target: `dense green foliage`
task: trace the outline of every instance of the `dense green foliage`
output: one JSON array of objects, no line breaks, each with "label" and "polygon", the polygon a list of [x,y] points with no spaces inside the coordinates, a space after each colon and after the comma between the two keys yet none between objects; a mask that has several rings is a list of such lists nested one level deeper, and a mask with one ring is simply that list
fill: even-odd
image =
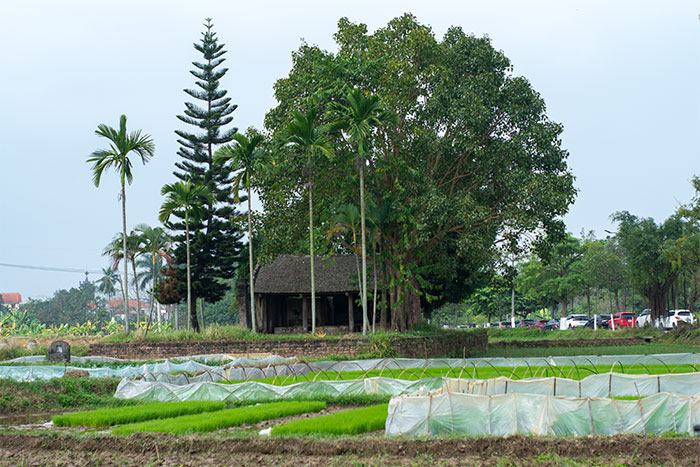
[{"label": "dense green foliage", "polygon": [[198,414],[216,411],[224,409],[225,405],[224,401],[190,401],[186,402],[160,402],[145,404],[137,406],[103,409],[59,415],[53,417],[53,423],[57,426],[72,426],[103,427],[133,423],[149,420],[169,418],[192,414]]},{"label": "dense green foliage", "polygon": [[339,435],[351,435],[383,430],[388,416],[388,403],[378,405],[310,418],[291,421],[273,428],[271,434],[276,435],[285,435],[290,436],[314,434]]},{"label": "dense green foliage", "polygon": [[307,402],[285,401],[248,406],[227,410],[196,415],[187,415],[179,417],[161,420],[156,420],[119,426],[111,430],[116,435],[126,435],[137,432],[163,432],[176,434],[199,433],[208,432],[248,424],[253,424],[261,421],[322,410],[325,406],[325,402],[311,401]]},{"label": "dense green foliage", "polygon": [[[304,44],[294,53],[291,74],[275,83],[276,106],[266,117],[266,128],[274,139],[283,139],[283,134],[294,113],[317,109],[324,124],[335,120],[330,103],[339,102],[354,88],[377,97],[383,108],[397,117],[367,131],[363,140],[366,203],[385,213],[373,226],[382,246],[373,252],[382,299],[391,306],[391,328],[404,331],[420,320],[421,298],[426,312],[446,298],[454,301],[466,297],[483,279],[483,272],[493,265],[499,245],[518,249],[520,234],[533,231],[536,241],[562,230],[561,218],[574,198],[573,178],[566,163],[567,154],[558,139],[563,128],[546,117],[544,102],[524,78],[511,75],[509,60],[491,46],[489,39],[467,35],[458,27],[450,28],[441,41],[436,39],[431,29],[407,14],[370,34],[366,26],[341,19],[335,37],[339,50],[332,53]],[[269,260],[281,253],[305,253],[308,240],[304,185],[309,171],[290,147],[281,147],[267,175],[257,183],[265,211],[262,233],[261,256]],[[360,179],[356,165],[358,147],[349,130],[332,135],[335,158],[317,158],[313,188],[319,222],[313,228],[320,233],[328,232],[336,223],[331,221],[348,205],[357,205]],[[314,245],[320,253],[347,251],[339,240]]]}]

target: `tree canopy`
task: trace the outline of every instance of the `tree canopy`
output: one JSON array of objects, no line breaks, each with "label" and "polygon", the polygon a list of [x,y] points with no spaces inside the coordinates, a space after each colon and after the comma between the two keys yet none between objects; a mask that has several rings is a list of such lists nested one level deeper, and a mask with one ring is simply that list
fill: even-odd
[{"label": "tree canopy", "polygon": [[[363,144],[367,196],[371,204],[387,206],[387,215],[380,231],[383,244],[380,260],[388,269],[382,281],[392,307],[392,328],[405,330],[420,319],[420,298],[433,301],[455,284],[466,294],[478,285],[472,280],[492,264],[496,248],[505,243],[517,250],[519,236],[530,231],[537,241],[562,235],[562,218],[574,198],[573,177],[566,162],[568,154],[560,145],[561,126],[547,118],[544,101],[525,78],[513,75],[510,61],[492,46],[488,37],[476,38],[453,26],[439,41],[429,27],[419,23],[413,15],[403,15],[371,34],[365,25],[340,19],[335,37],[339,50],[335,54],[304,43],[293,55],[293,70],[274,85],[278,105],[266,115],[266,128],[273,138],[280,138],[294,113],[316,108],[327,124],[334,118],[329,110],[354,88],[375,96],[396,118],[367,132]],[[280,253],[302,253],[306,238],[302,190],[305,169],[287,148],[281,147],[271,169],[258,185],[265,212],[262,252],[269,259]],[[348,204],[358,204],[359,181],[344,134],[330,135],[337,157],[318,160],[314,188],[321,231],[328,231],[333,218]],[[338,245],[318,243],[319,251],[337,249]]]}]

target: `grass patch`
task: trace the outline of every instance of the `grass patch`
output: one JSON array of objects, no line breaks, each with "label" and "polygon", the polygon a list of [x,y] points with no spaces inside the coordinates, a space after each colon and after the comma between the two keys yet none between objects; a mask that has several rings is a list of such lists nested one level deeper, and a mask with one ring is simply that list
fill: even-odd
[{"label": "grass patch", "polygon": [[69,378],[63,377],[45,381],[20,382],[9,379],[0,379],[0,413],[16,413],[26,411],[55,411],[76,408],[114,407],[141,404],[141,401],[118,399],[113,397],[120,379],[112,378]]},{"label": "grass patch", "polygon": [[112,432],[118,435],[126,435],[137,432],[163,432],[177,434],[199,433],[208,432],[241,425],[257,423],[262,421],[310,412],[317,412],[325,408],[326,404],[320,401],[294,402],[285,401],[248,406],[206,414],[188,415],[174,418],[137,423],[115,427]]},{"label": "grass patch", "polygon": [[104,427],[139,422],[149,420],[168,418],[192,414],[200,414],[204,412],[210,412],[224,409],[225,405],[224,401],[209,402],[198,401],[194,402],[164,402],[152,403],[136,406],[104,409],[53,416],[53,423],[57,426],[75,426]]},{"label": "grass patch", "polygon": [[291,421],[282,425],[273,427],[271,433],[275,435],[301,435],[316,434],[339,435],[352,435],[380,430],[384,428],[388,414],[388,403],[357,409],[349,410],[327,415],[311,418]]},{"label": "grass patch", "polygon": [[[493,348],[489,348],[486,352],[475,353],[472,357],[482,357],[491,358],[498,357],[513,358],[536,357],[563,356],[582,356],[591,355],[595,356],[608,355],[629,355],[638,354],[642,355],[674,353],[700,352],[700,347],[691,347],[687,342],[682,344],[680,343],[654,342],[636,345],[591,346],[572,347],[552,346],[547,347]],[[564,333],[569,331],[561,331]]]},{"label": "grass patch", "polygon": [[595,330],[591,328],[578,327],[577,328],[560,331],[543,331],[537,328],[517,328],[513,329],[491,328],[486,328],[488,336],[489,342],[529,340],[559,340],[582,339],[621,338],[638,337],[658,337],[663,335],[665,331],[649,327],[641,328],[619,328],[614,331],[609,329],[601,329]]}]

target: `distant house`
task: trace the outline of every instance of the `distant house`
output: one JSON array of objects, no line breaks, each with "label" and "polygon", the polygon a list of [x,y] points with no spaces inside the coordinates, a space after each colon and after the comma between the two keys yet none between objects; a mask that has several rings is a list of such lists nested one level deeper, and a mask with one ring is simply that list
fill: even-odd
[{"label": "distant house", "polygon": [[[105,302],[108,310],[112,310],[123,318],[123,299],[109,299]],[[136,299],[129,299],[128,302],[129,316],[137,316],[137,312],[138,302]],[[141,304],[141,313],[148,312],[150,308],[150,304],[146,301],[142,299]]]},{"label": "distant house", "polygon": [[22,297],[20,293],[0,293],[0,306],[4,306],[5,308],[9,308],[14,310],[18,309],[19,306],[22,302]]},{"label": "distant house", "polygon": [[[310,255],[280,255],[271,263],[257,267],[255,274],[255,294],[256,326],[259,331],[269,333],[299,333],[308,332],[311,328],[311,312]],[[355,305],[359,298],[357,259],[352,255],[338,255],[325,259],[319,256],[315,256],[316,326],[328,333],[357,331],[362,322],[362,315],[360,307]],[[251,328],[249,290],[247,284],[241,284],[238,290],[240,323]]]}]

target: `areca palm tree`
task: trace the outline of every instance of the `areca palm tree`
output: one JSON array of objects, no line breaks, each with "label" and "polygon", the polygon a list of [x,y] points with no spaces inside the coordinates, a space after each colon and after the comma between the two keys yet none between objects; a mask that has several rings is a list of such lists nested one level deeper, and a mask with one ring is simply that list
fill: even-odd
[{"label": "areca palm tree", "polygon": [[263,135],[256,134],[249,139],[245,135],[237,133],[233,135],[234,143],[221,148],[216,152],[215,163],[224,164],[231,162],[231,170],[238,173],[233,181],[231,190],[236,203],[240,202],[239,192],[242,180],[247,190],[248,214],[247,216],[248,228],[249,274],[252,331],[256,333],[256,321],[254,299],[254,270],[252,236],[251,182],[256,172],[264,166],[266,155],[260,146],[264,140]]},{"label": "areca palm tree", "polygon": [[185,221],[186,243],[187,292],[187,308],[190,315],[190,320],[193,328],[196,332],[200,331],[196,310],[197,309],[192,307],[191,292],[191,272],[189,226],[190,220],[198,219],[204,214],[204,208],[203,203],[209,202],[213,202],[211,193],[205,186],[192,184],[190,180],[185,181],[181,181],[163,186],[161,194],[167,197],[160,209],[159,216],[160,221],[166,223],[172,214],[176,211],[180,211],[183,215]]},{"label": "areca palm tree", "polygon": [[[135,153],[145,165],[153,156],[155,152],[155,145],[151,136],[147,134],[142,135],[139,129],[128,134],[126,127],[127,117],[123,114],[120,118],[119,130],[104,124],[100,124],[95,132],[96,135],[107,139],[110,144],[109,149],[101,149],[94,151],[87,161],[92,164],[93,182],[98,188],[104,171],[110,168],[114,168],[120,176],[122,208],[122,227],[123,251],[127,253],[126,200],[126,193],[125,189],[126,183],[131,184],[133,180],[132,165],[130,154]],[[126,329],[129,334],[128,313],[128,266],[124,263],[123,297],[125,314],[127,318]]]},{"label": "areca palm tree", "polygon": [[147,321],[146,332],[147,334],[151,322],[154,305],[154,291],[156,283],[156,258],[165,256],[170,246],[170,239],[164,229],[160,227],[153,228],[146,224],[139,224],[134,229],[139,239],[139,247],[141,253],[149,255],[151,263],[152,281],[149,315]]},{"label": "areca palm tree", "polygon": [[355,88],[345,96],[345,103],[336,103],[330,108],[335,121],[329,126],[333,130],[339,130],[349,135],[349,142],[356,148],[360,182],[361,243],[362,269],[362,292],[363,324],[363,334],[366,334],[368,326],[366,264],[366,224],[364,182],[364,174],[366,162],[366,145],[374,129],[382,125],[396,121],[395,114],[384,110],[377,96],[366,96],[362,90]]},{"label": "areca palm tree", "polygon": [[312,334],[315,333],[316,314],[315,308],[314,250],[313,231],[313,188],[314,182],[313,165],[315,156],[320,153],[329,158],[333,158],[333,149],[326,137],[326,127],[316,125],[317,111],[312,108],[305,113],[293,112],[293,120],[286,126],[283,138],[285,144],[297,148],[302,151],[307,160],[309,207],[310,258]]},{"label": "areca palm tree", "polygon": [[[108,256],[114,269],[117,269],[121,261],[126,257],[125,268],[131,264],[134,279],[133,284],[136,292],[137,308],[137,329],[141,322],[141,308],[139,284],[138,285],[136,266],[137,258],[141,252],[141,241],[136,232],[132,231],[124,241],[122,233],[118,233],[103,251],[103,255]],[[126,318],[128,327],[129,316],[127,313]],[[123,244],[128,245],[125,251]],[[126,256],[123,254],[126,250]],[[128,282],[125,288],[128,288]]]},{"label": "areca palm tree", "polygon": [[[116,270],[111,267],[106,268],[102,268],[102,272],[103,276],[97,280],[97,291],[107,296],[111,300],[117,291],[116,287],[120,282],[120,278]],[[110,313],[110,319],[113,319],[113,309],[110,305],[109,309]]]}]

